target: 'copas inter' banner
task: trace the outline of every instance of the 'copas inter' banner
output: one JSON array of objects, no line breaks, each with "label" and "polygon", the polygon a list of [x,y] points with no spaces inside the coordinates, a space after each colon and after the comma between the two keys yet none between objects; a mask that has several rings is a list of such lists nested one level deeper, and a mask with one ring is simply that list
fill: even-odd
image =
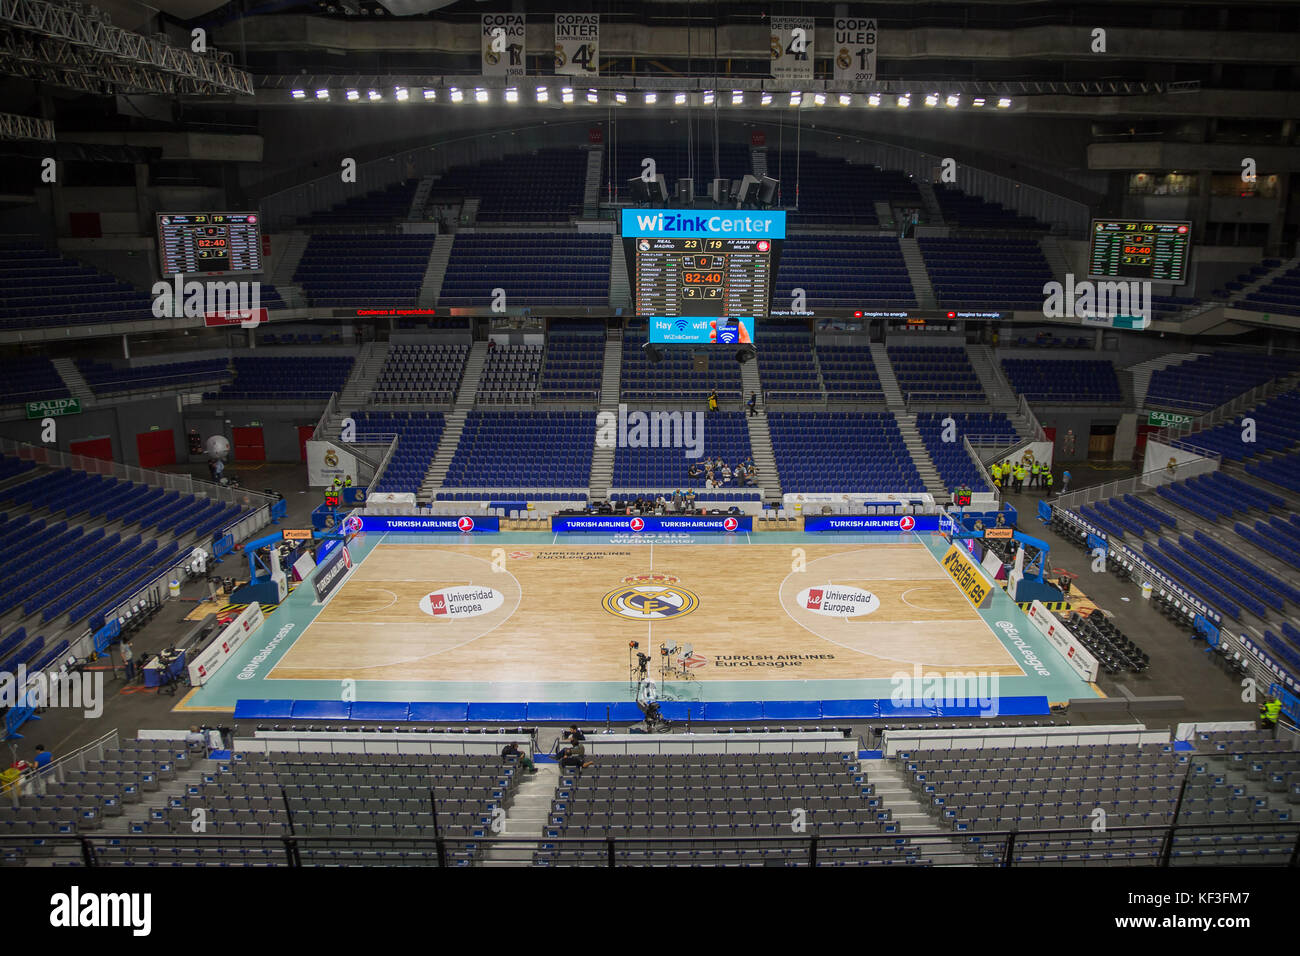
[{"label": "'copas inter' banner", "polygon": [[810,17],[772,17],[770,21],[771,27],[771,77],[793,81],[811,81],[813,77],[815,20]]},{"label": "'copas inter' banner", "polygon": [[875,19],[862,17],[836,17],[834,23],[832,54],[833,58],[833,79],[835,88],[845,90],[861,89],[876,80],[876,58],[878,39],[877,23]]},{"label": "'copas inter' banner", "polygon": [[481,41],[482,55],[482,76],[521,78],[525,77],[525,15],[513,13],[499,13],[481,15],[482,33]]},{"label": "'copas inter' banner", "polygon": [[555,14],[555,74],[593,77],[599,75],[599,14]]}]

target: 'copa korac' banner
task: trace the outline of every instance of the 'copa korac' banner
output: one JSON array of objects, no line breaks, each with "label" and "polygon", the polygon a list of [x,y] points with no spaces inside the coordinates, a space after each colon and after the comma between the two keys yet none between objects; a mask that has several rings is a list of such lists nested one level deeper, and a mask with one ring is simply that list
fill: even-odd
[{"label": "'copa korac' banner", "polygon": [[404,515],[373,515],[353,514],[343,521],[343,530],[347,535],[362,532],[452,533],[494,533],[499,531],[499,518],[495,516],[442,515],[434,516]]},{"label": "'copa korac' banner", "polygon": [[553,532],[654,533],[670,532],[691,533],[746,533],[752,531],[752,517],[747,515],[651,516],[585,515],[581,516],[552,516],[551,527]]},{"label": "'copa korac' banner", "polygon": [[803,531],[812,533],[827,532],[900,532],[907,531],[930,532],[939,530],[939,515],[867,516],[837,515],[804,515]]},{"label": "'copa korac' banner", "polygon": [[990,583],[965,549],[953,544],[948,550],[941,562],[944,569],[976,608],[987,608],[991,602],[994,585]]}]

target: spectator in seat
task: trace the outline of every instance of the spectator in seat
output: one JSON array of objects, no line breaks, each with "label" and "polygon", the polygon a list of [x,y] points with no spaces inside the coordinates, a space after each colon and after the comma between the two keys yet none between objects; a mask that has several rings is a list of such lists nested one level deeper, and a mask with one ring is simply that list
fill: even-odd
[{"label": "spectator in seat", "polygon": [[708,408],[710,412],[716,412],[718,409],[718,400],[716,388],[713,388],[708,397]]},{"label": "spectator in seat", "polygon": [[502,757],[504,761],[509,762],[511,758],[517,759],[520,768],[531,774],[537,773],[536,767],[531,759],[522,752],[517,742],[511,741],[506,744],[502,750]]},{"label": "spectator in seat", "polygon": [[685,497],[687,511],[693,513],[695,510],[696,500],[696,496],[693,490],[688,490]]}]

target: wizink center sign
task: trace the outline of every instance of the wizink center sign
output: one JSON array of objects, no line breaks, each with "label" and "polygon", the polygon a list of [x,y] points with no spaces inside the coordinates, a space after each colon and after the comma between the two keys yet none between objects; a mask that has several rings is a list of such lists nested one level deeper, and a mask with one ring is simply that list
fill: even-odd
[{"label": "wizink center sign", "polygon": [[727,345],[750,344],[754,342],[753,317],[656,318],[651,316],[647,320],[649,341],[658,344],[716,344]]},{"label": "wizink center sign", "polygon": [[623,237],[718,238],[756,238],[785,239],[786,217],[785,211],[750,211],[722,213],[712,211],[700,213],[675,210],[623,209],[621,215],[622,233]]}]

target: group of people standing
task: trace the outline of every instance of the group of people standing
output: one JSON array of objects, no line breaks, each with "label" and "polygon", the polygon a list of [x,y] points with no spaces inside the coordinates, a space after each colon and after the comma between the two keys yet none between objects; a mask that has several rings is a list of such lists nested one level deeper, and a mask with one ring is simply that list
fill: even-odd
[{"label": "group of people standing", "polygon": [[[1050,495],[1054,490],[1055,480],[1052,468],[1035,460],[1028,464],[1023,461],[1015,462],[1009,459],[1004,462],[992,464],[989,469],[995,487],[1001,490],[1005,489],[1020,494],[1028,481],[1028,488],[1038,487],[1044,496]],[[1067,493],[1071,473],[1065,471],[1062,478],[1061,493]]]},{"label": "group of people standing", "polygon": [[688,477],[694,479],[704,478],[706,488],[718,488],[733,482],[739,486],[751,486],[756,482],[757,469],[751,456],[735,465],[734,469],[723,461],[721,457],[704,459],[702,463],[692,463],[688,468]]}]

